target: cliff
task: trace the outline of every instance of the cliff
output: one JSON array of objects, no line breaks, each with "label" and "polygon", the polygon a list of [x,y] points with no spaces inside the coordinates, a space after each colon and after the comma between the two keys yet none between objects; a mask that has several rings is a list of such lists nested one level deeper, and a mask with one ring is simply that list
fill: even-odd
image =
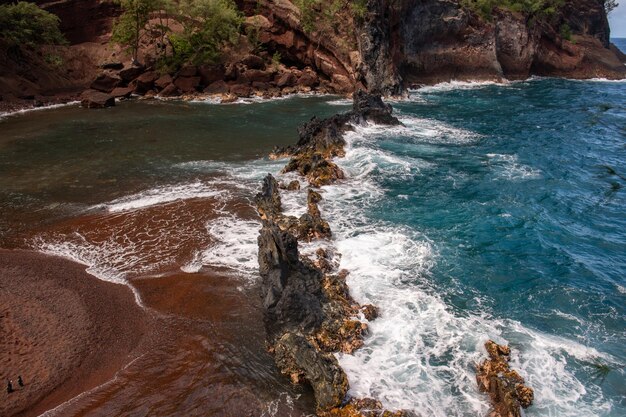
[{"label": "cliff", "polygon": [[[461,6],[458,1],[446,0],[427,0],[419,2],[403,0],[389,7],[388,17],[379,14],[379,18],[365,23],[390,34],[384,49],[391,50],[389,54],[395,72],[380,77],[370,76],[374,81],[368,87],[386,92],[397,90],[398,78],[407,86],[414,84],[433,83],[453,80],[482,80],[525,79],[532,75],[584,78],[603,77],[613,79],[624,78],[626,70],[609,47],[609,26],[601,0],[567,1],[563,7],[548,18],[541,19],[522,13],[496,8],[489,20]],[[561,34],[563,28],[568,28],[571,34],[567,40]]]},{"label": "cliff", "polygon": [[[626,70],[608,43],[610,31],[602,0],[569,0],[549,16],[537,16],[498,8],[487,18],[463,6],[456,0],[426,0],[418,2],[407,0],[367,0],[365,13],[360,17],[339,12],[336,18],[344,32],[331,28],[321,32],[308,33],[302,29],[301,14],[292,7],[289,12],[278,4],[292,4],[285,0],[262,3],[264,7],[259,11],[273,23],[266,33],[269,47],[290,57],[293,63],[300,66],[311,65],[324,76],[330,78],[339,73],[343,91],[364,87],[371,92],[395,95],[410,85],[457,80],[484,80],[525,79],[532,75],[584,78],[602,77],[612,79],[624,78]],[[326,63],[314,60],[310,47],[320,45],[329,58]],[[318,17],[315,22],[322,28],[324,18]],[[244,9],[248,14],[255,10],[248,6]],[[323,5],[330,7],[327,0]]]},{"label": "cliff", "polygon": [[[41,7],[59,16],[62,29],[71,46],[52,50],[62,65],[52,65],[49,61],[50,53],[26,53],[17,60],[3,53],[0,68],[0,96],[10,100],[19,97],[30,100],[40,95],[53,96],[62,92],[80,92],[98,77],[116,80],[103,92],[110,93],[119,86],[118,94],[176,95],[206,93],[223,95],[226,101],[255,94],[269,97],[296,92],[316,91],[348,94],[359,89],[385,95],[399,95],[412,86],[455,80],[487,80],[524,79],[533,75],[575,78],[625,78],[626,70],[614,46],[609,44],[610,31],[602,0],[568,0],[548,14],[540,15],[496,8],[486,17],[467,6],[469,0],[358,0],[236,0],[237,6],[246,19],[241,31],[241,44],[227,50],[219,63],[195,70],[185,69],[180,83],[178,71],[158,84],[153,72],[148,83],[126,78],[103,68],[102,64],[114,62],[130,64],[130,57],[109,42],[112,24],[122,11],[111,0],[37,0]],[[149,64],[157,41],[146,36],[142,42],[140,57]],[[272,65],[272,56],[280,56],[280,66]]]}]

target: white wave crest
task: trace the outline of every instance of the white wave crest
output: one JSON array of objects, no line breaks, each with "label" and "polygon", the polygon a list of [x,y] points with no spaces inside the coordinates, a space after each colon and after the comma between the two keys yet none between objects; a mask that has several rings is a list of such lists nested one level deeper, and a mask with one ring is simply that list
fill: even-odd
[{"label": "white wave crest", "polygon": [[128,196],[123,197],[112,201],[108,203],[95,206],[94,208],[103,208],[110,212],[117,212],[147,208],[156,205],[169,203],[182,200],[186,200],[196,198],[209,198],[227,195],[227,191],[223,189],[217,189],[214,184],[198,181],[197,182],[153,188]]},{"label": "white wave crest", "polygon": [[48,110],[55,109],[72,106],[76,106],[80,104],[80,101],[71,101],[71,102],[55,104],[45,105],[46,106],[28,108],[12,111],[4,112],[0,112],[0,120],[7,117],[15,115],[19,115],[34,112],[44,111]]},{"label": "white wave crest", "polygon": [[519,162],[517,155],[505,154],[487,154],[488,159],[487,164],[494,167],[497,176],[508,180],[529,179],[541,178],[541,171]]},{"label": "white wave crest", "polygon": [[444,82],[429,86],[424,86],[416,90],[411,90],[410,93],[427,93],[442,92],[458,90],[469,90],[478,89],[494,85],[505,86],[511,84],[506,81],[499,82],[497,81],[461,81],[453,80],[448,82]]},{"label": "white wave crest", "polygon": [[[541,333],[514,321],[492,317],[486,312],[459,311],[444,300],[430,281],[430,273],[438,258],[435,244],[416,230],[389,224],[370,218],[367,211],[385,197],[385,191],[377,182],[375,173],[381,172],[397,174],[409,168],[413,175],[420,175],[419,164],[399,155],[394,155],[381,149],[372,150],[371,145],[385,135],[383,128],[367,126],[349,134],[346,158],[336,160],[349,177],[339,184],[324,187],[325,197],[320,206],[334,233],[334,244],[341,255],[340,267],[349,269],[348,283],[351,293],[359,303],[373,303],[380,308],[381,316],[370,324],[370,333],[363,347],[352,355],[336,355],[349,378],[351,396],[379,398],[387,409],[412,409],[420,415],[439,416],[464,416],[487,415],[489,408],[488,397],[478,391],[475,376],[475,365],[486,357],[483,343],[489,339],[513,345],[513,365],[536,391],[535,405],[524,412],[528,416],[601,416],[611,409],[611,404],[596,385],[588,386],[581,381],[568,361],[591,361],[603,358],[609,360],[607,355],[568,339]],[[505,157],[492,156],[500,165],[521,164]]]},{"label": "white wave crest", "polygon": [[197,272],[204,266],[225,268],[239,275],[247,278],[256,277],[258,272],[258,261],[257,254],[258,248],[257,239],[260,227],[259,221],[242,219],[234,215],[229,215],[210,221],[207,225],[207,231],[214,242],[209,247],[197,253],[193,261],[181,268],[184,272]]},{"label": "white wave crest", "polygon": [[124,271],[128,264],[128,254],[125,248],[112,240],[110,240],[102,245],[94,245],[86,240],[83,236],[78,233],[74,233],[72,237],[60,236],[57,239],[45,240],[40,237],[35,238],[31,245],[33,249],[43,253],[68,259],[81,264],[87,266],[86,272],[101,280],[114,283],[128,286],[132,291],[138,305],[144,307],[140,294],[132,284],[126,279]]}]

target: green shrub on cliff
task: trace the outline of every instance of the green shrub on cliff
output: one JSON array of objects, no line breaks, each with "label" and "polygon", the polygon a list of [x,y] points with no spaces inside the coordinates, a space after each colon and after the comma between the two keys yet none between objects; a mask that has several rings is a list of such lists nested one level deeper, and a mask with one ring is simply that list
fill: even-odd
[{"label": "green shrub on cliff", "polygon": [[55,15],[43,10],[33,3],[25,2],[19,2],[15,4],[0,5],[0,43],[6,47],[12,49],[19,49],[23,47],[34,47],[44,45],[56,45],[65,44],[66,41],[59,29],[59,18]]},{"label": "green shrub on cliff", "polygon": [[604,0],[604,7],[607,14],[611,13],[614,9],[616,9],[619,5],[616,0]]},{"label": "green shrub on cliff", "polygon": [[368,10],[367,7],[367,0],[354,0],[351,4],[351,8],[354,15],[356,17],[361,19],[364,18]]},{"label": "green shrub on cliff", "polygon": [[185,0],[182,4],[190,19],[183,19],[184,35],[190,44],[189,60],[195,63],[215,61],[220,55],[224,45],[237,43],[243,18],[241,14],[232,0]]},{"label": "green shrub on cliff", "polygon": [[346,16],[346,11],[355,18],[360,19],[364,18],[367,12],[367,0],[291,0],[298,8],[300,12],[300,23],[302,28],[305,33],[311,33],[315,31],[324,32],[332,28],[342,24],[341,18]]},{"label": "green shrub on cliff", "polygon": [[548,16],[553,14],[564,4],[565,0],[461,0],[461,4],[465,7],[470,9],[487,19],[491,19],[493,10],[497,7],[513,11],[525,13],[531,16]]},{"label": "green shrub on cliff", "polygon": [[112,41],[116,42],[122,45],[127,46],[132,55],[134,61],[137,59],[137,52],[139,48],[139,44],[146,25],[149,21],[150,13],[154,11],[156,6],[156,2],[152,0],[115,0],[121,6],[123,13],[114,25],[112,33]]},{"label": "green shrub on cliff", "polygon": [[[176,2],[169,0],[118,0],[124,11],[114,26],[112,40],[127,47],[135,60],[141,43],[144,38],[154,44],[160,66],[167,71],[173,70],[187,62],[199,63],[216,61],[224,46],[229,43],[235,43],[238,39],[240,29],[243,19],[241,14],[232,0],[183,0]],[[182,29],[175,32],[169,25],[175,21]]]}]

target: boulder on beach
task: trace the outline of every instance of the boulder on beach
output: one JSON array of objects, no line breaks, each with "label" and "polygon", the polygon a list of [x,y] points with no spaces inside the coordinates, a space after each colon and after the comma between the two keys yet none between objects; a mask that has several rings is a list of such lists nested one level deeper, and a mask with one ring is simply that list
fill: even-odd
[{"label": "boulder on beach", "polygon": [[141,74],[143,73],[145,69],[141,66],[131,66],[120,70],[119,75],[121,79],[125,82],[130,82],[136,78]]},{"label": "boulder on beach", "polygon": [[114,97],[115,98],[130,98],[131,95],[133,91],[133,88],[129,87],[117,87],[111,91],[110,95]]},{"label": "boulder on beach", "polygon": [[110,107],[115,106],[115,99],[112,95],[108,94],[95,90],[87,90],[82,93],[80,97],[81,105],[85,108],[94,109]]},{"label": "boulder on beach", "polygon": [[106,93],[110,93],[114,89],[120,85],[122,80],[118,76],[111,74],[107,73],[103,73],[98,75],[96,79],[91,83],[90,87],[91,89],[101,91]]},{"label": "boulder on beach", "polygon": [[189,93],[196,92],[198,87],[200,83],[201,78],[196,76],[180,76],[174,80],[174,85],[184,93]]},{"label": "boulder on beach", "polygon": [[165,97],[172,97],[179,96],[181,92],[179,88],[173,83],[171,83],[163,88],[163,89],[159,94],[160,96]]}]

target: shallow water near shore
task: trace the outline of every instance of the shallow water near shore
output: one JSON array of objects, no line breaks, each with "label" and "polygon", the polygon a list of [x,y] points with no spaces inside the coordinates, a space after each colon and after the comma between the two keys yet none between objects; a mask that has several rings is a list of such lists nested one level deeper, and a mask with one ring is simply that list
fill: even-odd
[{"label": "shallow water near shore", "polygon": [[[338,358],[349,375],[352,395],[377,397],[389,408],[407,408],[427,416],[486,416],[488,400],[477,390],[473,368],[486,355],[481,345],[489,338],[512,344],[514,366],[535,390],[535,404],[525,412],[527,416],[620,416],[626,414],[626,195],[626,83],[540,79],[506,85],[465,84],[428,87],[393,105],[404,126],[390,129],[374,126],[360,127],[348,134],[347,156],[337,161],[349,175],[343,183],[324,188],[321,209],[335,233],[332,245],[342,254],[341,265],[351,271],[348,282],[356,301],[376,304],[382,309],[362,350]],[[315,115],[323,117],[348,108],[347,102],[330,97],[292,98],[271,102],[222,106],[204,103],[128,102],[114,109],[95,112],[69,107],[0,119],[0,246],[25,247],[59,254],[83,262],[99,278],[131,284],[143,304],[171,317],[181,338],[157,349],[123,372],[121,379],[66,407],[61,415],[120,415],[150,411],[162,415],[241,415],[248,400],[252,414],[301,416],[313,412],[310,392],[293,387],[278,375],[264,349],[256,262],[258,224],[250,202],[266,172],[277,174],[285,163],[264,158],[273,146],[295,143],[297,125]],[[284,206],[292,213],[305,212],[305,191],[284,193]]]}]

